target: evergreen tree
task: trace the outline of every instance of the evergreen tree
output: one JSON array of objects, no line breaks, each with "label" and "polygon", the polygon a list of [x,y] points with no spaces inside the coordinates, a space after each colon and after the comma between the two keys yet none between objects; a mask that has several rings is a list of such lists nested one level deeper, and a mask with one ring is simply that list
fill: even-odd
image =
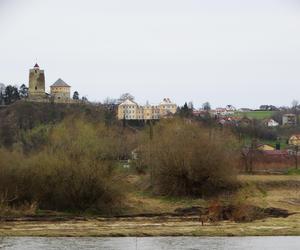
[{"label": "evergreen tree", "polygon": [[4,101],[6,105],[7,105],[11,104],[20,99],[19,91],[18,91],[17,87],[16,87],[9,85],[5,88]]},{"label": "evergreen tree", "polygon": [[73,94],[73,100],[79,100],[79,95],[78,91],[75,91]]},{"label": "evergreen tree", "polygon": [[4,105],[5,104],[4,101],[5,87],[5,85],[1,83],[0,84],[0,105]]},{"label": "evergreen tree", "polygon": [[27,88],[25,84],[22,84],[19,89],[19,95],[21,99],[27,98],[28,96],[28,86]]},{"label": "evergreen tree", "polygon": [[209,102],[205,102],[205,104],[204,102],[202,106],[203,110],[208,111],[212,110],[211,109],[211,106]]},{"label": "evergreen tree", "polygon": [[188,104],[188,108],[192,110],[194,109],[194,106],[192,101],[191,100]]},{"label": "evergreen tree", "polygon": [[4,101],[4,95],[0,90],[0,105],[4,105],[5,104]]},{"label": "evergreen tree", "polygon": [[193,109],[189,108],[188,104],[187,103],[186,101],[185,104],[181,107],[179,109],[179,115],[182,117],[187,117],[185,118],[192,117],[193,113]]},{"label": "evergreen tree", "polygon": [[88,101],[87,97],[84,96],[81,98],[83,102],[88,102]]}]

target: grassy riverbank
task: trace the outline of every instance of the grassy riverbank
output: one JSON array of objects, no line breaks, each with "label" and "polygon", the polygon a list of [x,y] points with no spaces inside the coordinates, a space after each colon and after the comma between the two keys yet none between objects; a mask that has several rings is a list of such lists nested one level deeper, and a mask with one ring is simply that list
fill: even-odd
[{"label": "grassy riverbank", "polygon": [[[245,223],[239,223],[231,221],[205,222],[203,226],[199,220],[199,216],[171,216],[166,213],[172,213],[177,208],[193,206],[204,206],[210,201],[201,199],[172,199],[164,197],[150,196],[152,195],[142,192],[138,192],[135,188],[128,194],[127,207],[123,213],[134,217],[119,217],[105,218],[96,216],[86,215],[80,217],[76,217],[65,214],[53,214],[48,217],[44,214],[43,218],[38,220],[33,218],[20,217],[0,222],[0,236],[237,236],[300,235],[300,176],[238,176],[243,183],[243,187],[238,195],[246,196],[247,201],[255,205],[262,207],[273,207],[285,209],[294,214],[286,218],[267,218]],[[140,181],[134,176],[130,176],[129,181],[134,184]],[[142,216],[134,216],[134,214],[151,214],[157,214],[150,217]],[[224,196],[216,197],[221,200],[227,198]]]}]

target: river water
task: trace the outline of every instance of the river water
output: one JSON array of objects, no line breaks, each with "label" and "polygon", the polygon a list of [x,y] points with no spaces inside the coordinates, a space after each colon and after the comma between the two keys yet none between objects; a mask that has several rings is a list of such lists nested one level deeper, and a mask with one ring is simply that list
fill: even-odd
[{"label": "river water", "polygon": [[133,237],[113,238],[109,237],[105,238],[94,238],[90,237],[76,238],[73,237],[67,238],[62,237],[58,238],[52,238],[46,237],[42,238],[38,237],[4,237],[0,239],[0,249],[15,250],[23,249],[28,250],[54,250],[58,249],[69,250],[69,249],[76,250],[94,249],[109,250],[187,250],[219,250],[223,249],[230,250],[250,250],[254,249],[265,250],[300,250],[300,237],[143,237],[137,238]]}]

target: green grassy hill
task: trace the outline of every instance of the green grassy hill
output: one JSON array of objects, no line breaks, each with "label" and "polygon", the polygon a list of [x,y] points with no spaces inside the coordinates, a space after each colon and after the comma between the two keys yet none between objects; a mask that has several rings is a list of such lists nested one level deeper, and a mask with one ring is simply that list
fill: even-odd
[{"label": "green grassy hill", "polygon": [[251,111],[247,112],[236,112],[235,115],[237,115],[239,117],[243,117],[245,116],[252,119],[257,119],[261,120],[264,119],[271,118],[275,112],[276,111]]}]

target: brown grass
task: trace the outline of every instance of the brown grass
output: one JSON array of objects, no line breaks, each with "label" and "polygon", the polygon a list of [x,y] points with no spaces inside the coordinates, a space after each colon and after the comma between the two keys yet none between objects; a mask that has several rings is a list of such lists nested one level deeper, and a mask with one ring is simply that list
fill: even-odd
[{"label": "brown grass", "polygon": [[[266,191],[257,189],[255,185],[255,179],[259,182],[264,181],[283,181],[295,180],[296,176],[266,176],[266,180],[261,176],[239,176],[240,180],[247,182],[250,180],[254,183],[252,186],[246,185],[245,190],[240,190],[237,200],[244,199],[254,205],[265,207],[275,207],[287,209],[291,212],[297,212],[299,213],[285,218],[270,218],[254,221],[247,223],[238,223],[230,221],[221,221],[214,223],[205,221],[202,227],[198,216],[173,218],[175,217],[131,218],[106,219],[104,218],[87,218],[84,220],[72,220],[61,222],[32,222],[2,222],[0,225],[0,235],[21,236],[257,236],[296,235],[300,236],[300,203],[295,203],[299,197],[299,190],[296,188],[284,188],[272,187]],[[142,213],[170,212],[179,207],[186,207],[194,205],[204,206],[208,202],[200,199],[172,199],[167,197],[157,196],[153,196],[147,193],[137,192],[133,189],[127,198],[128,204],[125,214]],[[138,178],[135,176],[129,179],[134,183],[138,183]],[[228,196],[222,196],[218,200],[227,200]]]}]

